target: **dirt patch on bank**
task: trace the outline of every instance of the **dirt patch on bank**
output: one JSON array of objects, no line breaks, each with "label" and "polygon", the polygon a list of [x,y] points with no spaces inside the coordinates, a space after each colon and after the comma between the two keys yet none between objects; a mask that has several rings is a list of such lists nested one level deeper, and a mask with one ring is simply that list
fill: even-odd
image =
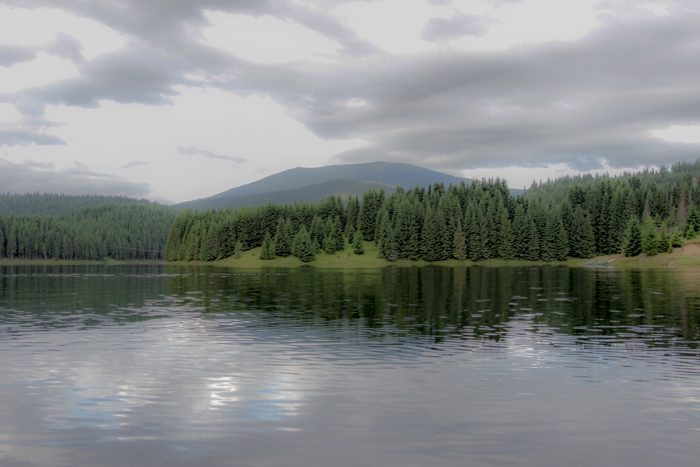
[{"label": "dirt patch on bank", "polygon": [[689,244],[682,247],[674,250],[673,255],[682,256],[700,256],[700,243],[692,243],[694,244]]}]

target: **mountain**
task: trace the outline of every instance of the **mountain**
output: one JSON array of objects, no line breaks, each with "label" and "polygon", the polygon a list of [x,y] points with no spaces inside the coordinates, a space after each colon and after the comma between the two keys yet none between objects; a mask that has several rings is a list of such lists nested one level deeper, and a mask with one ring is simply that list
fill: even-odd
[{"label": "mountain", "polygon": [[317,168],[294,168],[264,178],[255,182],[231,189],[210,197],[182,203],[175,207],[199,210],[233,208],[270,204],[287,204],[297,202],[315,202],[332,195],[345,197],[361,195],[371,189],[382,189],[387,192],[393,192],[397,187],[410,188],[438,183],[448,184],[471,183],[471,180],[453,176],[432,170],[408,164],[381,162],[359,164],[326,166]]}]

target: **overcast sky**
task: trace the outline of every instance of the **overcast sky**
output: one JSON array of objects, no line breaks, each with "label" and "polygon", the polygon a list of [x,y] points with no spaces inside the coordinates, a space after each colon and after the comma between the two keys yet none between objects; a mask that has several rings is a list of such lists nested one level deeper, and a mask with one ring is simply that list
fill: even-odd
[{"label": "overcast sky", "polygon": [[180,201],[207,196],[288,168],[381,160],[406,162],[469,177],[502,176],[514,187],[529,185],[531,181],[579,171],[618,171],[700,157],[700,3],[696,0],[670,0],[648,3],[636,0],[84,0],[0,0],[0,192],[117,193],[165,201]]}]

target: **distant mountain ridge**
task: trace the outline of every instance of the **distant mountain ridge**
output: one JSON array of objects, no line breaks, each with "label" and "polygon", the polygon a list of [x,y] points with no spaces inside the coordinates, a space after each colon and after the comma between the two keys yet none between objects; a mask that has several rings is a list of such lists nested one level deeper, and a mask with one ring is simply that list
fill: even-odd
[{"label": "distant mountain ridge", "polygon": [[359,196],[371,189],[382,189],[387,192],[392,192],[399,186],[407,189],[439,183],[447,185],[465,183],[471,183],[471,180],[404,163],[373,162],[360,164],[337,165],[314,168],[293,168],[264,178],[255,182],[240,186],[209,197],[179,204],[175,207],[199,210],[234,208],[270,204],[287,204],[297,202],[316,202],[329,196]]}]

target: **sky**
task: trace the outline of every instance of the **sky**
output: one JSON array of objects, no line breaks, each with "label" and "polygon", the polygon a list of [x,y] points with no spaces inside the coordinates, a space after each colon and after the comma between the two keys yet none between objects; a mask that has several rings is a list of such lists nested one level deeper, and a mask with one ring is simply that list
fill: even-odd
[{"label": "sky", "polygon": [[647,3],[637,0],[121,0],[0,0],[0,192],[44,192],[118,194],[174,203],[208,196],[289,168],[382,160],[409,163],[471,178],[500,177],[517,189],[536,181],[579,172],[616,173],[700,158],[700,4],[695,0],[671,0]]}]

